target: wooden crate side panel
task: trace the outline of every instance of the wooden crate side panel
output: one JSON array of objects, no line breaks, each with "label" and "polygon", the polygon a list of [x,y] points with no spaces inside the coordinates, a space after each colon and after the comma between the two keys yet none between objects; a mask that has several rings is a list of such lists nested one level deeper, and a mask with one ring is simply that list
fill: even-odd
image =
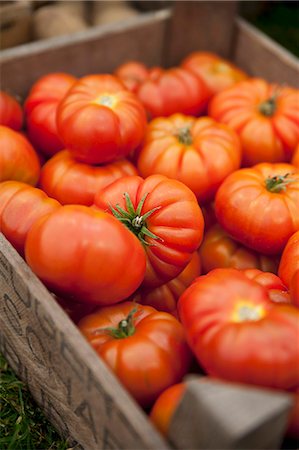
[{"label": "wooden crate side panel", "polygon": [[262,33],[242,19],[238,18],[236,25],[236,33],[235,48],[232,57],[236,64],[253,76],[262,77],[272,82],[284,83],[299,88],[299,64],[298,59],[289,52]]},{"label": "wooden crate side panel", "polygon": [[47,290],[3,236],[0,233],[0,347],[12,368],[29,387],[34,398],[44,411],[46,415],[63,436],[72,438],[73,444],[77,441],[78,448],[92,450],[107,449],[165,449],[169,448],[154,429],[145,415],[119,383],[81,335],[79,331],[66,315]]},{"label": "wooden crate side panel", "polygon": [[87,74],[112,72],[117,66],[126,61],[133,59],[144,62],[150,66],[162,64],[162,43],[164,39],[165,28],[170,12],[167,10],[154,13],[148,13],[121,23],[98,27],[68,36],[53,38],[38,42],[29,44],[13,49],[3,51],[1,57],[1,89],[24,98],[30,86],[41,76],[52,72],[67,72],[79,76]]}]

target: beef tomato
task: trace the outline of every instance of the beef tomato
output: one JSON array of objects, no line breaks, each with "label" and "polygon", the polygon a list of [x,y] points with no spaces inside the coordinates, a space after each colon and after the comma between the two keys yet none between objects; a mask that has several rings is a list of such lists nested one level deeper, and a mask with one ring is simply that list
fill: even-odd
[{"label": "beef tomato", "polygon": [[288,241],[284,250],[280,261],[279,268],[278,272],[280,277],[286,285],[290,288],[291,292],[291,298],[294,304],[299,307],[299,231],[298,231],[292,235]]},{"label": "beef tomato", "polygon": [[22,127],[23,121],[23,113],[22,109],[20,105],[15,98],[3,91],[0,91],[0,125],[6,126],[15,130],[15,131],[19,131]]}]

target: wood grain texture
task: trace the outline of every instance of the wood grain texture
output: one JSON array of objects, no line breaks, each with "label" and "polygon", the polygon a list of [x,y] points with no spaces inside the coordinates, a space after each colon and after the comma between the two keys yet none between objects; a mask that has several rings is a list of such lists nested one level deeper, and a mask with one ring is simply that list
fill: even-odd
[{"label": "wood grain texture", "polygon": [[239,18],[237,21],[237,29],[235,41],[235,48],[233,54],[233,59],[235,63],[241,67],[247,72],[253,76],[257,76],[262,77],[272,82],[283,83],[299,88],[299,60],[289,52],[252,26],[245,21]]},{"label": "wood grain texture", "polygon": [[22,259],[0,233],[0,347],[12,368],[28,386],[34,398],[44,411],[46,415],[63,436],[71,437],[72,445],[78,443],[76,449],[98,450],[103,449],[165,449],[169,448],[151,425],[146,416],[130,396],[121,386],[114,376],[81,335],[79,331]]}]

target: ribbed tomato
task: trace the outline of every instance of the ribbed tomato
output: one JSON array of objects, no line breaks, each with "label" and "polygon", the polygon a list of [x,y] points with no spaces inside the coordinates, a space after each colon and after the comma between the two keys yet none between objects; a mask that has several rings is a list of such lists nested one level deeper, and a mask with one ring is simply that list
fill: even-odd
[{"label": "ribbed tomato", "polygon": [[261,79],[251,79],[242,82],[216,95],[209,104],[209,115],[218,121],[226,124],[235,130],[240,137],[243,151],[243,165],[250,166],[262,162],[286,162],[290,161],[295,148],[299,141],[299,91],[288,87],[282,87],[268,83]]},{"label": "ribbed tomato", "polygon": [[287,287],[278,276],[272,273],[264,271],[257,269],[246,269],[242,271],[249,279],[253,280],[259,284],[267,289],[268,296],[271,301],[277,303],[283,303],[290,304],[291,302],[290,294]]},{"label": "ribbed tomato", "polygon": [[179,321],[169,314],[164,312],[159,312],[152,307],[139,305],[132,302],[126,302],[121,304],[100,309],[92,314],[82,319],[79,323],[79,328],[84,335],[99,355],[114,372],[121,382],[138,402],[144,407],[151,406],[164,389],[180,381],[188,370],[191,358],[191,354],[186,342],[183,328]]},{"label": "ribbed tomato", "polygon": [[0,91],[0,125],[3,125],[18,131],[22,128],[23,120],[23,113],[22,109],[20,105],[15,98],[3,91]]},{"label": "ribbed tomato", "polygon": [[123,82],[127,89],[128,89],[132,92],[136,92],[140,84],[149,77],[149,70],[143,63],[136,61],[128,61],[117,68],[114,73]]},{"label": "ribbed tomato", "polygon": [[299,231],[298,231],[292,235],[288,241],[282,255],[279,266],[279,275],[283,282],[291,289],[291,294],[292,302],[299,307]]},{"label": "ribbed tomato", "polygon": [[40,179],[40,187],[50,196],[57,199],[61,204],[80,204],[88,206],[92,205],[94,201],[94,197],[97,191],[107,186],[117,179],[124,176],[137,175],[137,169],[128,160],[124,159],[102,165],[93,166],[76,161],[71,155],[69,151],[65,150],[58,153],[53,157],[42,167]]},{"label": "ribbed tomato", "polygon": [[152,408],[149,417],[159,431],[167,438],[168,434],[172,418],[181,399],[182,398],[186,388],[185,383],[179,383],[170,387],[164,391],[162,393],[157,399]]},{"label": "ribbed tomato", "polygon": [[147,270],[142,286],[153,288],[164,284],[174,278],[186,267],[194,252],[199,246],[202,240],[204,223],[202,213],[195,196],[189,188],[180,182],[161,175],[153,175],[145,179],[137,176],[124,177],[114,182],[104,189],[98,192],[95,198],[95,206],[112,214],[127,226],[131,232],[137,236],[143,244],[147,257]]},{"label": "ribbed tomato", "polygon": [[291,162],[295,167],[299,169],[299,144],[298,144],[293,154]]},{"label": "ribbed tomato", "polygon": [[179,180],[188,186],[195,194],[199,202],[206,202],[212,199],[223,180],[231,173],[240,167],[241,159],[241,151],[239,139],[235,133],[225,125],[219,124],[207,117],[197,119],[193,117],[176,114],[167,118],[157,118],[150,123],[140,150],[137,165],[141,175],[145,177],[155,174],[161,174]]}]

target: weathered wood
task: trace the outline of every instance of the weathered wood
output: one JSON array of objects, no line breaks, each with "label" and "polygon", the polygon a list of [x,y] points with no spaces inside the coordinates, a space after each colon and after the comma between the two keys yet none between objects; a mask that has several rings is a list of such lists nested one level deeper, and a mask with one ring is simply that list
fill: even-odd
[{"label": "weathered wood", "polygon": [[234,28],[234,21],[237,9],[237,1],[178,1],[174,3],[172,17],[169,23],[165,42],[164,55],[164,59],[166,66],[171,66],[179,63],[188,53],[198,50],[215,52],[224,57],[230,57]]},{"label": "weathered wood", "polygon": [[202,450],[255,449],[271,450],[279,448],[287,424],[288,416],[292,403],[291,396],[283,392],[268,390],[256,387],[223,382],[203,377],[190,379],[186,384],[186,390],[182,399],[175,412],[171,422],[169,434],[171,440],[178,449],[186,448]]},{"label": "weathered wood", "polygon": [[17,0],[19,1],[0,2],[0,48],[3,49],[22,44],[29,41],[31,36],[30,30],[31,16],[32,2],[25,0]]},{"label": "weathered wood", "polygon": [[150,66],[162,64],[162,43],[164,39],[165,27],[170,14],[169,10],[144,14],[137,18],[127,20],[122,23],[111,24],[94,27],[86,31],[79,32],[69,36],[58,37],[36,42],[1,52],[1,77],[2,89],[22,97],[26,95],[30,86],[42,75],[52,72],[67,72],[79,76],[92,73],[111,72],[119,65],[131,59],[142,61]]},{"label": "weathered wood", "polygon": [[0,235],[0,347],[12,368],[29,387],[32,394],[49,419],[64,436],[71,438],[73,444],[77,441],[78,447],[90,450],[108,449],[165,449],[169,448],[151,425],[146,416],[130,396],[121,386],[110,371],[93,350],[60,307],[52,298],[50,294],[4,237]]},{"label": "weathered wood", "polygon": [[262,77],[272,82],[285,83],[298,88],[299,86],[299,60],[289,52],[254,27],[249,24],[245,21],[239,18],[237,21],[237,28],[233,58],[236,64],[243,68],[245,71],[254,76]]}]

